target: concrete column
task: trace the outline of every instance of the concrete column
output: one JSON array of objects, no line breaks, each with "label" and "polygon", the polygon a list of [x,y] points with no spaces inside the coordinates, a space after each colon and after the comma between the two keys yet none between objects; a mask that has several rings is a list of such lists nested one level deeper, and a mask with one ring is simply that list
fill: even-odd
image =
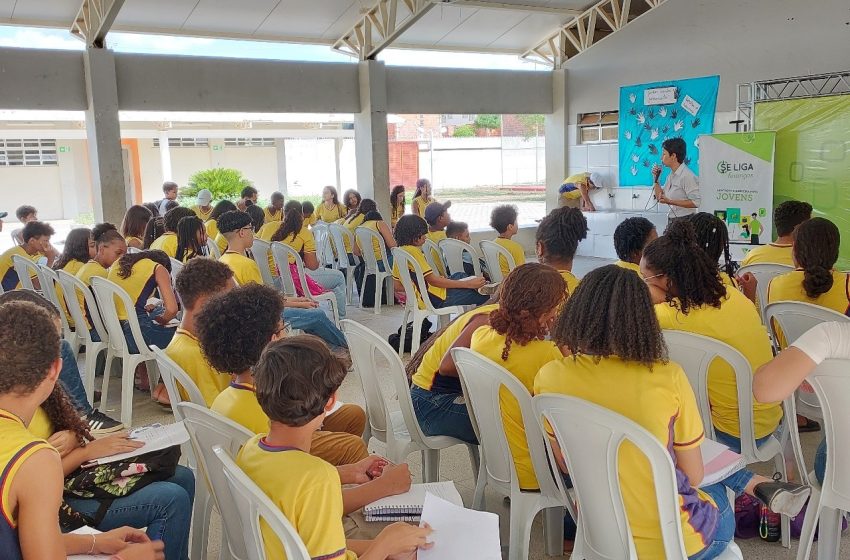
[{"label": "concrete column", "polygon": [[342,191],[341,178],[341,152],[343,148],[343,138],[335,138],[334,141],[334,150],[335,172],[335,184],[337,191]]},{"label": "concrete column", "polygon": [[275,141],[277,168],[278,184],[278,188],[277,190],[283,194],[285,198],[288,198],[287,163],[286,165],[286,140],[283,138],[276,138]]},{"label": "concrete column", "polygon": [[84,54],[84,68],[88,108],[86,112],[86,123],[94,203],[95,221],[107,221],[119,224],[130,203],[130,194],[124,172],[118,111],[118,98],[114,56],[110,50],[88,47]]},{"label": "concrete column", "polygon": [[173,175],[171,157],[168,133],[166,130],[160,130],[158,135],[161,170],[163,182],[173,181]]},{"label": "concrete column", "polygon": [[384,63],[372,60],[359,62],[359,84],[361,111],[354,116],[356,161],[357,165],[357,187],[363,198],[371,198],[375,200],[379,210],[386,219],[390,217],[389,192],[389,172],[388,149],[386,81]]},{"label": "concrete column", "polygon": [[568,176],[568,129],[569,119],[567,99],[567,71],[563,69],[553,70],[553,112],[545,116],[544,126],[545,142],[546,176],[546,209],[547,213],[558,207],[558,189],[563,179]]}]

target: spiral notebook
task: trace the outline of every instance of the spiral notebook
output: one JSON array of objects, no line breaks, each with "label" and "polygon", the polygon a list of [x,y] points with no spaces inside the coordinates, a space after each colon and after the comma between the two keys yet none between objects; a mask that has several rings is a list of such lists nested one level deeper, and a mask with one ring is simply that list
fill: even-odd
[{"label": "spiral notebook", "polygon": [[380,499],[367,505],[363,509],[366,522],[415,521],[419,521],[427,493],[432,494],[455,505],[463,507],[463,503],[461,497],[452,481],[434,483],[412,484],[410,490],[405,493]]},{"label": "spiral notebook", "polygon": [[736,472],[745,468],[746,464],[744,457],[718,442],[705,438],[700,447],[702,454],[704,469],[704,476],[700,486],[703,487],[719,482]]}]

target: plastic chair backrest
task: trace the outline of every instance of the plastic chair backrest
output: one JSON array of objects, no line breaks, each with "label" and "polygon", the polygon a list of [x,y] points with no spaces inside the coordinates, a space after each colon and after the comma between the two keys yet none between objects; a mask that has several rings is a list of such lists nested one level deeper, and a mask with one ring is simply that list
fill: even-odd
[{"label": "plastic chair backrest", "polygon": [[471,256],[475,276],[482,276],[481,266],[479,260],[480,256],[473,246],[460,240],[451,238],[447,238],[440,241],[438,245],[443,255],[447,268],[447,274],[450,275],[460,272],[465,272],[463,257],[465,252]]},{"label": "plastic chair backrest", "polygon": [[141,354],[146,355],[150,359],[155,358],[148,349],[141,332],[133,303],[125,290],[116,284],[104,278],[94,276],[91,280],[91,285],[103,323],[108,335],[110,348],[121,356],[125,356],[130,354],[128,345],[118,317],[118,309],[119,301],[127,312],[129,326],[137,348]]},{"label": "plastic chair backrest", "polygon": [[[101,318],[99,310],[93,292],[79,279],[63,270],[59,270],[56,275],[62,288],[68,309],[76,325],[83,326],[75,331],[83,335],[87,343],[92,343],[90,332],[84,326],[89,322],[98,335],[101,341],[107,342],[109,337]],[[86,309],[80,306],[79,294],[83,296],[90,317],[90,322],[86,317]]]},{"label": "plastic chair backrest", "polygon": [[328,245],[329,241],[329,233],[327,224],[323,222],[317,222],[311,226],[311,231],[314,237],[316,248],[316,256],[320,266],[331,265],[333,260],[333,253],[329,249]]},{"label": "plastic chair backrest", "polygon": [[226,535],[232,558],[247,559],[240,517],[232,503],[224,474],[213,452],[213,447],[218,446],[235,456],[245,444],[254,434],[234,421],[206,408],[193,403],[181,402],[174,407],[174,411],[182,416],[202,478],[202,483],[207,484],[222,518],[222,525]]},{"label": "plastic chair backrest", "polygon": [[503,367],[474,351],[466,348],[455,348],[451,352],[459,373],[461,383],[476,430],[481,449],[484,454],[484,464],[490,477],[512,487],[513,492],[519,492],[518,478],[515,465],[504,429],[500,403],[500,390],[504,387],[516,400],[520,408],[532,465],[542,494],[549,496],[559,496],[566,502],[566,494],[561,481],[556,481],[552,476],[546,454],[545,435],[534,412],[531,393],[516,377]]},{"label": "plastic chair backrest", "polygon": [[235,511],[242,520],[243,537],[248,560],[265,560],[266,557],[260,523],[260,519],[264,519],[271,531],[281,540],[287,560],[312,560],[297,532],[284,515],[244,472],[239,468],[225,450],[216,444],[213,449],[223,472]]},{"label": "plastic chair backrest", "polygon": [[142,249],[141,249],[134,247],[128,247],[127,249],[127,253],[129,254],[133,254],[142,252]]},{"label": "plastic chair backrest", "polygon": [[[631,442],[646,456],[651,468],[657,503],[665,558],[686,560],[679,511],[679,499],[674,468],[669,452],[652,434],[631,420],[605,408],[577,398],[562,395],[544,394],[533,397],[533,406],[537,418],[545,418],[554,432],[569,470],[580,513],[579,530],[586,558],[615,560],[637,557],[623,502],[623,496],[618,473],[618,451],[625,441]],[[547,442],[551,465],[556,465],[551,445]]]},{"label": "plastic chair backrest", "polygon": [[406,295],[406,306],[414,310],[418,304],[417,293],[421,294],[421,300],[424,305],[424,309],[430,313],[436,313],[428,295],[427,284],[424,277],[424,273],[422,268],[416,259],[405,248],[397,247],[392,249],[394,260],[394,266],[398,267],[400,279]]},{"label": "plastic chair backrest", "polygon": [[336,256],[335,261],[335,268],[342,269],[346,269],[350,267],[347,255],[344,239],[348,238],[349,246],[353,247],[353,235],[351,231],[343,225],[334,223],[327,224],[328,232],[328,241],[333,254]]},{"label": "plastic chair backrest", "polygon": [[390,272],[389,267],[389,263],[386,245],[382,235],[374,230],[359,225],[355,230],[355,236],[357,244],[361,249],[361,254],[365,264],[365,270],[366,274],[374,274],[379,271],[377,266],[378,258],[374,250],[374,242],[378,242],[379,251],[385,268],[385,272]]},{"label": "plastic chair backrest", "polygon": [[757,286],[756,290],[761,314],[763,315],[768,298],[768,289],[770,282],[774,277],[793,271],[795,267],[787,265],[775,263],[759,263],[740,267],[736,274],[742,276],[749,272],[757,279]]},{"label": "plastic chair backrest", "polygon": [[493,282],[502,282],[504,279],[501,268],[501,256],[505,259],[508,264],[509,270],[516,268],[516,264],[512,256],[508,250],[495,242],[490,240],[482,240],[479,245],[482,251],[492,283]]},{"label": "plastic chair backrest", "polygon": [[274,280],[269,265],[269,256],[271,248],[271,243],[267,241],[255,238],[251,250],[251,254],[253,259],[259,267],[264,284],[268,286],[274,287]]},{"label": "plastic chair backrest", "polygon": [[794,301],[782,301],[769,304],[764,308],[765,322],[771,330],[775,342],[779,340],[776,330],[777,325],[788,343],[792,343],[813,327],[823,322],[849,322],[850,318],[833,310],[809,303]]},{"label": "plastic chair backrest", "polygon": [[[56,271],[44,265],[38,265],[40,283],[44,297],[51,301],[59,309],[64,338],[69,341],[76,335],[71,329],[66,312],[67,302],[64,301],[60,302],[59,293],[56,288],[57,284],[61,287]],[[64,288],[62,288],[62,300],[64,300]]]},{"label": "plastic chair backrest", "polygon": [[708,388],[708,371],[715,359],[720,359],[728,363],[734,371],[736,380],[741,444],[742,454],[751,462],[757,461],[754,437],[752,385],[753,371],[747,359],[737,350],[729,345],[709,337],[688,332],[664,329],[663,335],[668,348],[670,360],[681,365],[696,396],[704,426],[705,436],[715,440],[715,431],[712,420]]},{"label": "plastic chair backrest", "polygon": [[294,281],[292,277],[289,261],[290,257],[294,259],[297,269],[302,292],[305,295],[309,294],[309,289],[307,285],[303,261],[299,253],[289,246],[281,242],[271,242],[271,251],[277,267],[281,272],[281,277],[284,293],[288,296],[294,297],[297,293]]},{"label": "plastic chair backrest", "polygon": [[21,288],[33,291],[38,291],[34,286],[32,279],[37,277],[41,283],[39,266],[34,261],[20,255],[13,255],[12,258],[13,266],[19,278],[19,281]]},{"label": "plastic chair backrest", "polygon": [[221,251],[218,246],[214,239],[208,237],[207,241],[207,245],[209,256],[217,260],[221,258]]},{"label": "plastic chair backrest", "polygon": [[[158,368],[162,380],[166,387],[170,401],[173,405],[181,402],[185,402],[178,388],[182,388],[185,392],[189,402],[201,406],[206,407],[206,403],[199,389],[196,384],[186,372],[166,354],[165,350],[153,345],[149,347],[155,355]],[[179,411],[175,410],[174,412],[176,420],[179,421],[184,419]]]},{"label": "plastic chair backrest", "polygon": [[850,463],[850,448],[847,444],[850,439],[850,360],[828,359],[821,363],[807,378],[814,389],[821,404],[825,426],[825,436],[827,448],[825,474],[821,492],[821,505],[845,511],[850,510],[850,471],[847,467]]},{"label": "plastic chair backrest", "polygon": [[172,285],[176,280],[176,278],[182,269],[184,265],[184,263],[170,256],[171,268],[170,275],[172,279]]},{"label": "plastic chair backrest", "polygon": [[441,276],[447,276],[445,264],[443,260],[442,253],[436,243],[430,239],[426,239],[425,242],[421,248],[426,260],[433,272]]}]

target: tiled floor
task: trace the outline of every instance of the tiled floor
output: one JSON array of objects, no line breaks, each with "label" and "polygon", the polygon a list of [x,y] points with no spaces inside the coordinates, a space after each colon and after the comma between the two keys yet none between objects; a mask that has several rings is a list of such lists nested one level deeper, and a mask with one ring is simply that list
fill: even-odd
[{"label": "tiled floor", "polygon": [[[458,446],[444,451],[441,458],[441,479],[454,480],[466,504],[471,504],[475,482],[466,448]],[[347,317],[358,321],[384,336],[398,329],[400,322],[400,307],[384,308],[382,314],[378,315],[349,306]],[[758,539],[737,541],[745,558],[754,560],[791,559],[796,557],[797,542],[793,540],[791,549],[782,548],[779,543],[764,543]],[[139,425],[155,421],[171,421],[172,415],[150,401],[147,395],[137,392],[135,396],[134,424]],[[501,498],[487,490],[487,509],[498,514],[501,520],[502,544],[508,545],[508,529],[509,509]],[[339,397],[345,402],[364,404],[359,378],[356,371],[347,377],[340,390]],[[535,521],[531,538],[530,559],[548,558],[543,551],[542,525],[539,515]],[[211,560],[219,558],[220,526],[216,514],[210,528],[211,536],[207,558]],[[575,264],[575,272],[579,277],[588,271],[608,262],[600,259],[579,258]],[[821,433],[803,434],[803,444],[807,460],[811,460],[821,437]],[[421,480],[421,463],[419,455],[411,455],[408,459],[416,480]],[[841,558],[850,558],[850,537],[845,535],[842,541],[843,548]],[[772,474],[769,465],[759,465],[754,469],[766,475]],[[113,379],[113,387],[110,393],[117,404],[119,390]],[[385,394],[392,398],[391,386],[388,380],[384,385]],[[378,443],[369,448],[377,453],[383,452],[383,445]]]}]

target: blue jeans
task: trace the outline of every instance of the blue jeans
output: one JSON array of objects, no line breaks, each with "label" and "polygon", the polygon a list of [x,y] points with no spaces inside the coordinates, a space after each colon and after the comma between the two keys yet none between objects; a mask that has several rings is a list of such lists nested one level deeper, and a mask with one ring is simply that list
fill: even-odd
[{"label": "blue jeans", "polygon": [[[484,304],[490,296],[479,294],[476,289],[466,288],[448,288],[446,291],[446,296],[445,300],[440,300],[429,293],[431,301],[435,308],[454,306],[472,305],[477,306]],[[459,280],[469,277],[465,272],[458,272],[451,275],[450,279],[455,280]]]},{"label": "blue jeans", "polygon": [[60,347],[61,351],[61,357],[63,361],[61,370],[59,376],[59,382],[69,397],[76,410],[82,415],[87,415],[92,411],[92,407],[87,399],[83,383],[76,359],[71,346],[67,340],[62,340]]},{"label": "blue jeans", "polygon": [[734,539],[735,523],[734,509],[732,509],[723,483],[718,483],[701,488],[701,490],[710,495],[716,504],[719,511],[718,523],[713,540],[707,547],[700,552],[689,557],[689,560],[713,560],[722,554],[727,548],[729,544]]},{"label": "blue jeans", "polygon": [[[165,349],[169,344],[175,333],[176,329],[163,326],[153,321],[151,317],[144,310],[137,313],[138,321],[143,339],[146,345],[155,345],[161,349]],[[140,352],[137,347],[128,322],[126,321],[121,321],[121,325],[131,354],[136,354]]]},{"label": "blue jeans", "polygon": [[[752,480],[754,473],[746,469],[742,469],[726,478],[720,483],[727,487],[734,492],[736,496],[742,495],[747,484]],[[741,442],[739,437],[720,431],[715,429],[715,439],[737,453],[741,453]],[[756,439],[757,446],[760,446],[770,438],[772,434]]]},{"label": "blue jeans", "polygon": [[288,322],[292,328],[301,330],[305,332],[319,337],[333,347],[348,348],[347,343],[342,333],[320,308],[307,309],[286,307],[284,311],[283,316],[284,321]]},{"label": "blue jeans", "polygon": [[[125,497],[114,499],[101,523],[96,529],[106,531],[125,526],[137,528],[146,528],[147,535],[153,540],[162,540],[165,545],[165,560],[187,560],[189,535],[195,489],[195,480],[191,470],[183,466],[177,466],[175,474],[172,478],[151,484]],[[71,507],[83,514],[92,515],[97,512],[101,502],[91,499],[65,498]]]},{"label": "blue jeans", "polygon": [[827,447],[825,437],[821,442],[817,449],[814,460],[814,470],[816,478],[819,484],[823,485],[826,463]]},{"label": "blue jeans", "polygon": [[463,395],[458,393],[440,393],[425,390],[415,385],[411,387],[412,404],[423,433],[430,436],[444,435],[456,438],[468,443],[477,444],[478,441],[474,432]]},{"label": "blue jeans", "polygon": [[[315,270],[305,270],[306,274],[325,289],[333,291],[335,295],[340,318],[344,318],[346,314],[346,278],[343,271],[320,267]],[[353,275],[353,268],[351,272]]]}]

